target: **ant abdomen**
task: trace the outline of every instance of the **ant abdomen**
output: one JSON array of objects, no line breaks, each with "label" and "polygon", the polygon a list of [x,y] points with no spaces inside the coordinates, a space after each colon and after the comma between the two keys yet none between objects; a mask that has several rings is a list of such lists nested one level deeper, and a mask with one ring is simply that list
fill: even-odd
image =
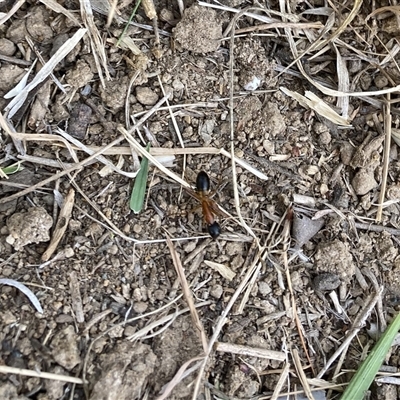
[{"label": "ant abdomen", "polygon": [[209,177],[206,172],[202,171],[200,171],[197,176],[196,183],[196,190],[199,192],[208,192],[210,189],[210,181]]},{"label": "ant abdomen", "polygon": [[221,229],[219,224],[216,221],[206,227],[208,228],[208,232],[213,239],[215,240],[221,233]]}]

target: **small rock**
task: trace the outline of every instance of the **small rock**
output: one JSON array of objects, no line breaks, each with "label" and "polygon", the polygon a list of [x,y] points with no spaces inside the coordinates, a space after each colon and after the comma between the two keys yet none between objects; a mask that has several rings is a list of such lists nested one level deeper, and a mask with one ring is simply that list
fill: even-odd
[{"label": "small rock", "polygon": [[354,189],[356,194],[361,196],[366,194],[373,189],[379,185],[376,181],[374,177],[374,172],[370,169],[362,169],[357,172],[352,181],[352,185]]},{"label": "small rock", "polygon": [[217,299],[221,298],[221,297],[223,293],[223,287],[221,285],[217,284],[213,286],[210,291],[211,296]]},{"label": "small rock", "polygon": [[13,56],[16,51],[16,47],[14,43],[11,41],[5,38],[1,38],[0,41],[0,53],[6,56]]},{"label": "small rock", "polygon": [[73,88],[80,88],[86,85],[92,80],[94,75],[91,70],[90,66],[86,62],[82,60],[78,60],[75,67],[68,70],[65,77],[66,82],[70,84]]},{"label": "small rock", "polygon": [[147,310],[148,304],[144,302],[138,302],[133,305],[133,309],[136,313],[141,314],[145,312]]},{"label": "small rock", "polygon": [[380,89],[384,88],[384,87],[388,86],[388,81],[387,77],[382,74],[378,74],[374,79],[374,82],[377,88]]},{"label": "small rock", "polygon": [[340,285],[341,282],[339,276],[335,274],[329,273],[323,273],[318,275],[314,278],[313,283],[315,290],[320,291],[331,291],[337,289]]},{"label": "small rock", "polygon": [[148,87],[140,87],[140,86],[136,88],[136,97],[137,99],[141,104],[151,106],[155,104],[158,100],[158,95]]},{"label": "small rock", "polygon": [[43,207],[32,207],[26,212],[15,213],[8,219],[7,224],[10,234],[6,241],[13,245],[16,250],[19,250],[26,245],[32,243],[36,243],[50,241],[49,231],[53,223],[53,219]]},{"label": "small rock", "polygon": [[217,16],[215,11],[205,7],[201,7],[197,5],[193,5],[185,10],[182,19],[173,30],[174,37],[184,50],[188,50],[197,53],[204,53],[216,51],[219,46],[220,40],[222,37],[222,23],[217,20]]},{"label": "small rock", "polygon": [[330,143],[331,141],[331,136],[329,132],[325,131],[320,134],[318,138],[320,144],[322,145],[326,145]]},{"label": "small rock", "polygon": [[17,391],[17,387],[13,384],[10,382],[3,382],[0,386],[0,398],[3,400],[29,400],[29,398],[22,395],[19,396]]},{"label": "small rock", "polygon": [[344,243],[339,240],[335,240],[328,243],[320,243],[317,247],[314,257],[315,263],[315,269],[317,273],[329,273],[338,275],[343,282],[348,283],[355,273],[355,265],[353,261],[353,257],[345,243]]},{"label": "small rock", "polygon": [[52,349],[52,353],[55,361],[67,370],[71,370],[77,365],[81,362],[78,346],[78,337],[73,326],[69,325],[63,330],[57,333],[53,339],[51,345]]},{"label": "small rock", "polygon": [[0,83],[0,91],[7,92],[13,88],[22,78],[26,72],[24,69],[14,65],[5,64],[1,66]]},{"label": "small rock", "polygon": [[124,335],[125,337],[129,337],[133,335],[137,330],[137,328],[133,326],[128,325],[128,326],[125,327],[124,331]]},{"label": "small rock", "polygon": [[343,143],[340,149],[340,154],[342,163],[345,165],[350,165],[352,158],[355,152],[355,149],[350,143],[346,142],[344,143]]},{"label": "small rock", "polygon": [[[65,382],[57,380],[47,379],[44,382],[46,390],[46,393],[49,399],[60,399],[63,397],[64,391]],[[61,375],[66,375],[66,373],[64,369],[59,366],[55,366],[50,372]]]},{"label": "small rock", "polygon": [[252,76],[243,86],[243,88],[247,91],[252,91],[257,90],[261,83],[261,79],[255,76]]},{"label": "small rock", "polygon": [[165,299],[165,295],[166,295],[165,291],[161,289],[156,289],[158,290],[155,290],[154,294],[154,298],[160,301]]},{"label": "small rock", "polygon": [[262,281],[258,283],[258,290],[260,294],[260,295],[265,296],[272,292],[272,288],[271,287],[268,283]]}]

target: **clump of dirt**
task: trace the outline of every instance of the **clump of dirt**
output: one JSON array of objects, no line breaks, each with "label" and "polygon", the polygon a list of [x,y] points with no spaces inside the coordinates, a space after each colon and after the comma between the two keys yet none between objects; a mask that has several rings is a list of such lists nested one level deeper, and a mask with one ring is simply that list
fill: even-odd
[{"label": "clump of dirt", "polygon": [[325,273],[329,272],[338,275],[344,282],[349,283],[354,275],[355,273],[355,266],[351,252],[346,244],[339,240],[335,240],[329,243],[320,243],[317,247],[314,258],[316,271],[319,273]]},{"label": "clump of dirt", "polygon": [[222,35],[222,23],[218,20],[216,12],[214,10],[196,5],[193,5],[185,10],[182,19],[173,30],[175,40],[179,43],[183,50],[188,50],[194,53],[206,53],[215,51],[218,49]]},{"label": "clump of dirt", "polygon": [[7,226],[9,233],[9,235],[6,240],[10,244],[17,250],[19,250],[28,244],[35,243],[46,242],[50,240],[49,232],[53,224],[53,220],[52,218],[43,207],[31,207],[25,212],[16,213],[9,217],[7,221]]},{"label": "clump of dirt", "polygon": [[155,370],[157,358],[149,346],[141,343],[132,344],[125,342],[118,344],[110,351],[103,354],[99,360],[100,377],[96,379],[91,393],[90,400],[127,400],[139,398],[142,393],[142,387],[149,377]]}]

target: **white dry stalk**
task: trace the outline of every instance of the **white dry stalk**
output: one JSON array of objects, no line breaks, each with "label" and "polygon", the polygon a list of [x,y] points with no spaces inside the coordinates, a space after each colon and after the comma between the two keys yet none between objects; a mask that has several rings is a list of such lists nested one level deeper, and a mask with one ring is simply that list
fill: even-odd
[{"label": "white dry stalk", "polygon": [[237,274],[233,271],[227,266],[223,264],[217,263],[212,261],[204,260],[204,264],[212,268],[220,274],[221,276],[231,282],[236,275]]},{"label": "white dry stalk", "polygon": [[208,351],[207,350],[207,336],[203,325],[198,314],[196,309],[192,291],[190,290],[182,263],[178,253],[168,235],[166,235],[167,243],[174,266],[180,282],[185,300],[189,307],[190,312],[193,323],[196,328],[196,332],[199,336],[199,338],[202,344],[204,352]]},{"label": "white dry stalk", "polygon": [[227,317],[233,306],[240,295],[254,274],[257,269],[261,253],[264,249],[260,249],[257,253],[245,276],[243,278],[241,282],[229,301],[227,305],[221,314],[214,329],[213,334],[208,344],[208,348],[204,359],[201,365],[197,378],[192,398],[195,399],[199,389],[201,380],[202,379],[207,362],[213,350],[214,345],[221,332],[222,329],[227,321]]},{"label": "white dry stalk", "polygon": [[364,308],[360,311],[359,315],[354,322],[345,339],[339,347],[331,357],[326,363],[323,369],[318,373],[317,378],[322,378],[322,377],[341,353],[348,347],[353,339],[358,333],[365,322],[370,315],[372,311],[383,292],[383,287],[381,287],[377,293],[373,293],[369,295],[365,303]]},{"label": "white dry stalk", "polygon": [[[193,155],[200,154],[211,154],[218,155],[220,154],[230,159],[232,158],[231,153],[230,153],[224,149],[220,149],[211,147],[198,147],[192,148],[188,147],[184,148],[157,148],[151,147],[149,153],[153,156],[157,157],[173,155],[184,155],[189,154]],[[268,180],[268,177],[262,172],[245,161],[235,156],[234,157],[234,162],[257,177],[262,180]],[[110,155],[131,155],[131,148],[124,146],[114,146],[111,148],[105,149],[101,154]],[[94,152],[98,152],[101,148],[97,146],[88,146],[86,147]],[[31,140],[29,136],[23,136],[24,140]],[[73,149],[80,150],[80,148],[76,146],[72,146]],[[57,143],[53,143],[56,145],[61,145]],[[21,135],[28,135],[26,134],[18,134]]]},{"label": "white dry stalk", "polygon": [[[35,190],[40,187],[44,186],[49,183],[78,169],[79,169],[98,156],[104,153],[108,149],[118,144],[124,140],[124,136],[121,136],[116,139],[107,145],[97,151],[86,159],[82,161],[77,163],[72,167],[58,173],[26,189],[5,198],[0,199],[0,204],[5,203],[14,199],[22,196]],[[166,97],[164,97],[145,114],[132,128],[133,130],[140,126],[165,102]],[[0,113],[0,123],[3,128],[5,120]],[[8,127],[8,132],[12,138],[13,134]]]},{"label": "white dry stalk", "polygon": [[73,310],[75,314],[76,320],[79,324],[84,322],[84,318],[83,305],[81,296],[80,291],[80,287],[77,275],[75,271],[73,271],[69,274],[70,282],[70,288],[71,302],[72,310]]},{"label": "white dry stalk", "polygon": [[[75,193],[73,189],[70,189],[69,192],[65,198],[63,203],[61,209],[50,243],[40,259],[44,262],[48,261],[53,254],[62,238],[68,226],[69,220],[70,220],[74,204],[75,197]],[[83,322],[82,320],[77,322]]]},{"label": "white dry stalk", "polygon": [[77,30],[73,36],[64,43],[50,59],[42,68],[33,79],[8,105],[6,109],[8,112],[8,118],[12,118],[15,114],[20,108],[23,104],[28,96],[29,92],[35,88],[49,76],[60,61],[64,59],[68,53],[74,49],[77,44],[87,32],[87,29],[83,28]]},{"label": "white dry stalk", "polygon": [[191,186],[177,175],[165,167],[153,156],[134,139],[131,134],[122,127],[119,127],[118,130],[124,135],[126,139],[137,152],[141,154],[141,156],[145,157],[151,162],[160,170],[166,175],[177,182],[181,185],[186,188],[190,188]]},{"label": "white dry stalk", "polygon": [[310,91],[306,91],[304,96],[296,92],[290,90],[284,87],[280,87],[281,91],[290,97],[298,101],[303,107],[312,109],[320,115],[327,119],[335,124],[346,127],[351,127],[348,120],[337,113],[327,104],[320,98]]},{"label": "white dry stalk", "polygon": [[221,352],[251,357],[263,358],[273,360],[282,361],[286,361],[286,355],[284,352],[280,352],[263,348],[259,348],[231,343],[221,342],[215,342],[215,350]]},{"label": "white dry stalk", "polygon": [[[67,140],[60,136],[54,135],[37,133],[35,134],[30,134],[18,132],[10,133],[10,136],[21,141],[33,141],[35,142],[40,141],[44,141],[51,142],[52,145],[58,145],[54,142],[57,140],[61,141],[69,151],[70,155],[77,164],[79,160],[73,148]],[[76,146],[76,150],[80,148]],[[98,147],[97,151],[101,149]]]},{"label": "white dry stalk", "polygon": [[[336,63],[338,82],[338,90],[344,92],[348,92],[350,88],[349,73],[345,61],[341,55],[339,50],[333,41],[332,43],[333,47],[336,53]],[[337,97],[337,105],[340,109],[342,117],[347,121],[349,114],[349,95],[344,97]]]},{"label": "white dry stalk", "polygon": [[26,73],[14,88],[13,88],[3,96],[5,99],[9,99],[14,97],[24,89],[28,81],[29,76],[36,64],[37,60],[36,58],[32,64],[28,71]]},{"label": "white dry stalk", "polygon": [[93,13],[91,4],[89,0],[80,0],[82,21],[84,21],[85,25],[88,30],[92,51],[95,61],[96,66],[103,88],[105,88],[105,83],[103,75],[102,67],[104,69],[107,81],[111,79],[108,69],[107,62],[107,58],[104,45],[99,32],[94,21]]},{"label": "white dry stalk", "polygon": [[38,371],[26,369],[11,367],[3,365],[0,365],[0,373],[7,374],[11,374],[16,375],[33,377],[41,379],[46,379],[77,384],[81,385],[85,382],[79,378],[70,376],[57,374]]},{"label": "white dry stalk", "polygon": [[[102,155],[99,155],[96,159],[110,169],[110,170],[129,178],[135,178],[138,172],[128,172],[124,171],[118,166],[116,166],[110,161]],[[68,141],[76,146],[76,147],[90,155],[94,154],[96,151],[92,150],[77,139],[71,136],[71,135],[59,128],[58,127],[57,132],[59,134]],[[53,136],[55,135],[50,135]]]},{"label": "white dry stalk", "polygon": [[53,0],[41,0],[39,1],[52,10],[57,13],[62,14],[68,18],[73,23],[78,26],[81,26],[81,22],[75,17],[73,13],[66,9],[60,4],[57,1]]},{"label": "white dry stalk", "polygon": [[[235,134],[234,121],[234,53],[235,25],[239,18],[243,16],[244,11],[235,15],[232,21],[232,27],[230,40],[229,61],[229,115],[230,137],[230,147],[232,171],[232,182],[234,193],[234,199],[235,207],[241,226],[246,230],[249,235],[253,237],[259,249],[261,249],[259,241],[256,235],[244,220],[241,213],[238,186],[235,158],[235,150],[234,145],[235,141],[234,132]],[[253,9],[259,10],[260,8],[256,7]],[[250,8],[247,10],[251,10],[254,8]]]},{"label": "white dry stalk", "polygon": [[0,14],[0,26],[2,25],[15,14],[18,10],[25,2],[25,0],[18,0],[13,6],[9,12],[5,14],[3,13]]},{"label": "white dry stalk", "polygon": [[292,349],[292,354],[293,360],[297,373],[299,379],[302,385],[304,391],[306,395],[309,400],[315,400],[315,399],[312,393],[306,376],[299,356],[298,351],[297,349]]},{"label": "white dry stalk", "polygon": [[392,126],[391,105],[388,101],[384,108],[384,124],[385,134],[384,153],[383,160],[382,181],[381,186],[378,203],[379,201],[376,218],[376,222],[381,222],[383,210],[383,204],[386,192],[389,165],[390,157],[390,151],[392,132]]},{"label": "white dry stalk", "polygon": [[[29,36],[25,36],[25,38],[28,44],[35,53],[37,57],[42,65],[45,65],[45,61],[43,57],[37,47],[33,41]],[[50,76],[51,78],[63,94],[66,94],[66,90],[62,84],[51,71]]]},{"label": "white dry stalk", "polygon": [[290,364],[286,361],[282,372],[277,383],[276,384],[274,391],[270,399],[271,400],[277,400],[283,387],[289,376]]},{"label": "white dry stalk", "polygon": [[34,293],[27,287],[23,284],[13,279],[1,278],[0,280],[0,284],[2,284],[12,286],[16,288],[26,295],[36,309],[39,313],[43,314],[43,310],[38,299]]}]

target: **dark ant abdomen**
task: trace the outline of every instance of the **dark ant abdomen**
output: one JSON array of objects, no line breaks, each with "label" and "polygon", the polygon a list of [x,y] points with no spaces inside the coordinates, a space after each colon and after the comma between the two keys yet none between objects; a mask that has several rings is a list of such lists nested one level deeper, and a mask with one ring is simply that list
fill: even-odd
[{"label": "dark ant abdomen", "polygon": [[208,232],[213,239],[215,240],[221,233],[221,229],[219,224],[216,221],[206,227],[208,228]]},{"label": "dark ant abdomen", "polygon": [[208,192],[210,189],[210,180],[206,172],[202,171],[201,170],[197,176],[196,183],[196,190],[199,192]]}]

